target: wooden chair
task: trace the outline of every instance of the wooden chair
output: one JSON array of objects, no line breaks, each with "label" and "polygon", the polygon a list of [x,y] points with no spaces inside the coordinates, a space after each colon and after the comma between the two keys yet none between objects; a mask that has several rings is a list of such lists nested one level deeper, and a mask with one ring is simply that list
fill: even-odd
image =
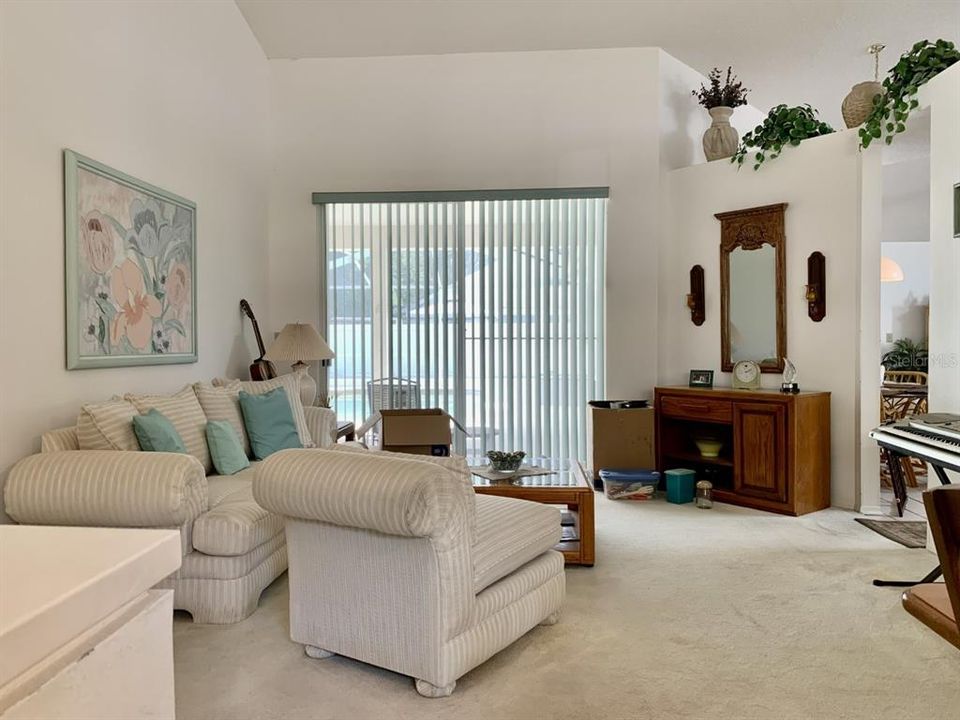
[{"label": "wooden chair", "polygon": [[421,407],[419,382],[398,378],[381,378],[367,382],[367,389],[371,412],[378,412],[382,409],[416,409]]},{"label": "wooden chair", "polygon": [[905,609],[960,650],[960,626],[957,621],[960,616],[960,485],[938,487],[924,493],[924,501],[928,519],[943,573],[944,583],[929,583],[916,585],[905,592],[902,597],[902,603]]},{"label": "wooden chair", "polygon": [[885,370],[884,377],[884,383],[891,383],[928,385],[928,373],[921,371],[891,370]]},{"label": "wooden chair", "polygon": [[[894,395],[881,395],[880,415],[882,423],[903,419],[911,415],[927,413],[927,394],[919,395],[914,392],[919,388],[926,388],[928,381],[928,374],[922,371],[902,370],[884,370],[884,385],[906,386],[910,391]],[[909,487],[918,487],[917,476],[926,476],[926,464],[921,461],[905,457],[900,460],[906,483]],[[881,451],[881,482],[889,487],[892,482],[887,466],[888,462],[885,451]]]}]

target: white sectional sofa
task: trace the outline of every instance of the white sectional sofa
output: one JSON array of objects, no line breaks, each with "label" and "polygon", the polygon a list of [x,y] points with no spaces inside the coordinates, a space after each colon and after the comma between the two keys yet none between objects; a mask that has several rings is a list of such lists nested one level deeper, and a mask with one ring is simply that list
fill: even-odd
[{"label": "white sectional sofa", "polygon": [[[193,455],[122,450],[81,450],[77,427],[53,430],[42,436],[41,452],[23,459],[10,471],[4,491],[5,510],[16,522],[26,524],[180,529],[183,558],[181,569],[157,587],[174,589],[174,607],[190,612],[196,623],[234,623],[255,611],[261,591],[287,568],[287,552],[282,518],[264,509],[252,497],[252,483],[258,463],[231,476],[207,475],[203,463]],[[333,444],[337,425],[332,410],[307,406],[302,412],[315,445],[322,447]]]}]

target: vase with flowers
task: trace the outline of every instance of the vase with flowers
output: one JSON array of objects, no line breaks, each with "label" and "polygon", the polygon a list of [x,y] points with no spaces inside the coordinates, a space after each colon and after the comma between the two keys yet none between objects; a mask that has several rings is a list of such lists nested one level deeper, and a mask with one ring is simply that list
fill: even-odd
[{"label": "vase with flowers", "polygon": [[703,138],[703,149],[708,162],[730,157],[736,152],[739,141],[738,133],[729,123],[735,107],[746,104],[748,91],[732,72],[732,67],[728,67],[725,78],[719,68],[713,68],[708,75],[708,84],[692,92],[700,104],[708,110],[712,119],[712,124],[705,132]]}]

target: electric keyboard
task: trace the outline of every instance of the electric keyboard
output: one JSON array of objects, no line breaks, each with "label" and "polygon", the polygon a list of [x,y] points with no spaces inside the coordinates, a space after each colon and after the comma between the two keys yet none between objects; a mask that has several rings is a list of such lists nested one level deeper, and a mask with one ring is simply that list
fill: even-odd
[{"label": "electric keyboard", "polygon": [[878,427],[870,432],[869,436],[887,449],[905,455],[916,457],[927,462],[960,472],[960,440],[920,429],[912,424],[902,422],[891,425]]},{"label": "electric keyboard", "polygon": [[960,472],[960,439],[952,431],[960,417],[956,415],[939,414],[926,416],[917,416],[888,425],[881,426],[870,431],[869,435],[883,449],[887,451],[887,461],[896,498],[898,513],[902,516],[907,499],[907,493],[899,457],[913,457],[930,464],[942,484],[951,484],[945,470]]},{"label": "electric keyboard", "polygon": [[907,420],[910,426],[916,429],[937,435],[943,436],[956,441],[960,441],[960,415],[948,414],[943,413],[931,414],[927,414],[911,416]]},{"label": "electric keyboard", "polygon": [[[960,471],[960,416],[945,414],[920,415],[872,430],[869,435],[884,450],[897,503],[898,514],[902,517],[907,498],[907,493],[901,461],[903,457],[914,457],[926,462],[930,465],[943,485],[952,484],[945,470]],[[874,585],[904,587],[920,583],[934,582],[941,574],[942,569],[938,566],[919,581],[895,581],[874,579]]]}]

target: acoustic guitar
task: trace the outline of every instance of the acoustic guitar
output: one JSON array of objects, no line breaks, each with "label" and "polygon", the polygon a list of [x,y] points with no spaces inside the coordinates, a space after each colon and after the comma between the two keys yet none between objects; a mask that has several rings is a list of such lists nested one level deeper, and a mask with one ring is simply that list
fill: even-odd
[{"label": "acoustic guitar", "polygon": [[250,305],[245,299],[241,299],[240,303],[240,307],[242,311],[251,321],[255,335],[260,355],[251,363],[249,371],[251,379],[255,381],[260,381],[275,378],[278,374],[273,363],[265,358],[265,349],[258,323]]}]

